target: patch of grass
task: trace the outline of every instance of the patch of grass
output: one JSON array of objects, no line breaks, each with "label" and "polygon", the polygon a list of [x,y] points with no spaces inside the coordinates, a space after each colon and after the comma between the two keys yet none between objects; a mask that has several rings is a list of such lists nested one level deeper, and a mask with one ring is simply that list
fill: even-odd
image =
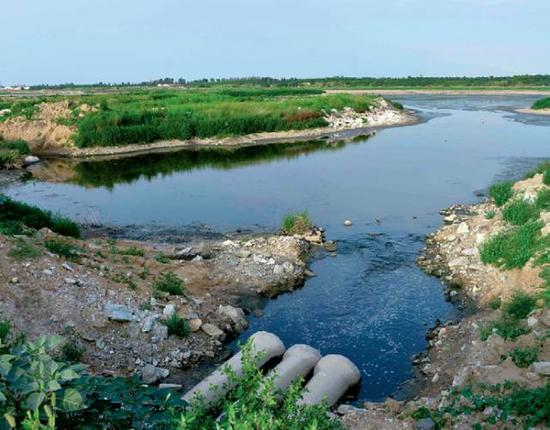
[{"label": "patch of grass", "polygon": [[503,181],[505,182],[494,183],[489,189],[490,196],[492,197],[496,205],[499,207],[503,206],[513,195],[513,189],[512,191],[513,182],[509,181]]},{"label": "patch of grass", "polygon": [[170,258],[163,253],[164,252],[160,252],[155,256],[155,260],[160,263],[163,264],[167,264],[170,262]]},{"label": "patch of grass", "polygon": [[528,327],[520,320],[507,316],[502,316],[502,317],[487,324],[482,326],[480,329],[480,339],[485,342],[493,332],[506,339],[513,339],[529,332]]},{"label": "patch of grass", "polygon": [[529,220],[538,218],[539,211],[536,205],[529,202],[525,200],[520,198],[521,199],[516,199],[507,204],[503,209],[502,214],[504,220],[514,225],[521,225],[525,224]]},{"label": "patch of grass", "polygon": [[528,179],[531,178],[537,174],[545,173],[546,172],[550,172],[550,160],[545,160],[532,170],[529,171],[524,177],[524,179]]},{"label": "patch of grass", "polygon": [[6,196],[0,194],[0,224],[17,222],[23,224],[32,229],[40,229],[46,227],[59,234],[69,236],[76,237],[80,237],[80,230],[77,224],[65,217],[53,214],[49,211],[43,210],[37,207],[29,205],[25,203],[18,202]]},{"label": "patch of grass", "polygon": [[529,347],[525,348],[515,348],[510,355],[513,361],[518,367],[522,368],[526,368],[530,366],[530,365],[538,360],[539,351],[537,347]]},{"label": "patch of grass", "polygon": [[145,251],[142,249],[136,246],[130,246],[130,247],[123,249],[117,249],[116,252],[117,253],[121,255],[132,256],[142,256],[142,258],[145,254]]},{"label": "patch of grass", "polygon": [[484,215],[486,219],[493,219],[495,217],[496,213],[494,210],[486,211]]},{"label": "patch of grass", "polygon": [[29,155],[31,152],[27,142],[23,140],[4,140],[0,139],[0,150],[7,150],[16,151],[17,155],[21,156],[24,155]]},{"label": "patch of grass", "polygon": [[12,165],[16,162],[19,157],[19,154],[14,150],[4,150],[0,149],[0,168]]},{"label": "patch of grass", "polygon": [[488,304],[491,309],[496,310],[500,308],[502,303],[502,301],[500,297],[493,297],[489,302]]},{"label": "patch of grass", "polygon": [[39,256],[43,253],[38,248],[27,241],[22,239],[18,239],[14,247],[9,251],[8,255],[13,258],[19,259],[23,259],[34,258]]},{"label": "patch of grass", "polygon": [[169,318],[162,321],[166,326],[168,330],[168,335],[174,335],[180,338],[184,338],[188,336],[190,332],[190,327],[188,322],[183,318],[175,314]]},{"label": "patch of grass", "polygon": [[535,221],[530,221],[522,225],[514,227],[509,230],[501,232],[491,237],[482,244],[480,248],[480,256],[483,263],[492,265],[506,269],[520,268],[524,266],[540,247],[539,237],[542,223]]},{"label": "patch of grass", "polygon": [[183,281],[176,275],[172,272],[166,272],[161,275],[161,277],[154,282],[153,286],[156,290],[168,293],[171,295],[184,295]]},{"label": "patch of grass", "polygon": [[516,384],[506,382],[506,383],[489,386],[467,387],[459,391],[455,390],[451,392],[450,401],[445,406],[435,410],[431,414],[439,428],[453,428],[452,421],[455,417],[483,412],[481,418],[489,427],[478,425],[478,428],[501,428],[496,424],[499,420],[507,428],[532,428],[550,420],[550,382],[542,387],[530,389],[523,388]]},{"label": "patch of grass", "polygon": [[306,210],[302,212],[294,213],[290,213],[284,216],[282,223],[282,229],[283,233],[288,234],[303,234],[307,232],[312,228],[312,224],[311,220]]},{"label": "patch of grass", "polygon": [[61,354],[62,360],[73,363],[77,363],[81,361],[82,356],[84,352],[84,348],[80,347],[74,340],[70,340],[65,342],[61,350]]},{"label": "patch of grass", "polygon": [[45,241],[44,245],[47,250],[53,253],[69,260],[76,261],[80,260],[79,248],[68,242],[63,240],[53,239]]},{"label": "patch of grass", "polygon": [[505,314],[513,318],[518,319],[524,319],[529,315],[531,311],[535,309],[536,305],[536,298],[533,296],[521,291],[516,291],[512,296],[510,300],[505,304],[504,309]]}]

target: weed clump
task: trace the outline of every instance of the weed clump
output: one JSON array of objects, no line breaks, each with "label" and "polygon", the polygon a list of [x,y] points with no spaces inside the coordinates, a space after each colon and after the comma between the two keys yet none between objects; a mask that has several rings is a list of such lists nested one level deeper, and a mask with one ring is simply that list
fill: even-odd
[{"label": "weed clump", "polygon": [[499,207],[503,206],[512,196],[513,192],[512,187],[514,182],[508,181],[503,182],[495,183],[490,187],[489,192],[495,203]]},{"label": "weed clump", "polygon": [[303,234],[307,232],[312,228],[312,224],[311,220],[307,211],[301,212],[288,214],[284,216],[282,223],[282,229],[283,233],[288,234]]},{"label": "weed clump", "polygon": [[523,368],[527,368],[533,363],[538,360],[539,351],[537,347],[517,348],[517,346],[510,355],[513,361],[518,367]]},{"label": "weed clump", "polygon": [[161,291],[167,293],[171,295],[183,295],[184,293],[183,281],[176,275],[172,272],[168,272],[161,275],[161,277],[154,282],[153,286],[156,290]]},{"label": "weed clump", "polygon": [[168,331],[168,335],[174,335],[180,338],[184,338],[188,336],[190,332],[190,327],[188,322],[183,318],[175,314],[169,318],[163,321],[166,326]]},{"label": "weed clump", "polygon": [[18,239],[14,247],[9,251],[8,255],[13,258],[20,259],[33,258],[37,257],[41,255],[41,251],[36,247],[27,241],[23,239]]},{"label": "weed clump", "polygon": [[535,204],[530,203],[523,199],[516,199],[505,206],[502,212],[503,218],[506,221],[514,225],[523,225],[528,221],[532,219],[537,218],[539,212]]},{"label": "weed clump", "polygon": [[80,256],[79,249],[67,241],[52,239],[45,241],[44,245],[46,249],[52,253],[73,261],[79,260]]},{"label": "weed clump", "polygon": [[494,235],[482,244],[480,250],[480,257],[482,262],[506,269],[520,268],[524,266],[540,247],[539,239],[542,223],[535,221],[529,221],[524,224]]}]

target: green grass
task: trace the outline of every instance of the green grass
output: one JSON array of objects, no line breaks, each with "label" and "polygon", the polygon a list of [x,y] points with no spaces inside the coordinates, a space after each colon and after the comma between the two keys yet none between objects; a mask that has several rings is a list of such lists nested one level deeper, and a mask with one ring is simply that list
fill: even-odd
[{"label": "green grass", "polygon": [[30,150],[28,145],[26,141],[20,140],[8,141],[2,139],[0,134],[0,168],[16,163],[22,156],[30,154]]},{"label": "green grass", "polygon": [[540,231],[542,223],[535,221],[530,221],[520,226],[515,226],[508,230],[498,233],[487,240],[480,246],[480,256],[483,263],[492,265],[506,269],[520,268],[524,266],[535,253],[541,249]]},{"label": "green grass", "polygon": [[502,315],[497,319],[481,327],[480,332],[480,339],[485,340],[494,332],[506,339],[513,339],[518,336],[528,333],[528,328],[523,320],[525,319],[536,306],[536,297],[520,291],[516,291],[508,301],[502,306],[503,310]]},{"label": "green grass", "polygon": [[164,252],[160,252],[155,256],[155,260],[160,263],[163,264],[167,264],[170,262],[170,258],[163,253]]},{"label": "green grass", "polygon": [[190,332],[190,327],[188,322],[183,318],[179,316],[175,314],[162,322],[166,325],[168,331],[168,335],[172,335],[176,336],[180,338],[184,338],[188,336]]},{"label": "green grass", "polygon": [[548,97],[536,101],[532,106],[532,109],[537,110],[546,109],[550,109],[550,97]]},{"label": "green grass", "polygon": [[78,261],[80,257],[79,249],[75,246],[68,242],[63,240],[52,239],[50,240],[46,240],[44,243],[45,248],[52,253],[67,259],[69,260]]},{"label": "green grass", "polygon": [[[543,173],[546,177],[546,172],[550,172],[550,160],[546,160],[541,163],[535,168],[527,173],[524,178],[527,179],[531,178],[537,174]],[[549,185],[550,185],[550,184],[546,183],[544,184]]]},{"label": "green grass", "polygon": [[513,318],[518,319],[522,319],[526,318],[533,309],[535,309],[536,303],[536,298],[526,293],[520,291],[516,291],[512,296],[509,301],[505,304],[504,309],[505,314]]},{"label": "green grass", "polygon": [[503,208],[502,215],[504,220],[514,225],[524,225],[527,221],[538,218],[539,212],[540,212],[535,204],[530,203],[523,199],[519,198],[514,200],[510,202]]},{"label": "green grass", "polygon": [[13,258],[20,259],[24,259],[39,257],[42,253],[39,248],[38,248],[24,239],[18,239],[16,243],[13,248],[9,251],[8,255]]},{"label": "green grass", "polygon": [[80,237],[80,230],[77,224],[68,218],[59,215],[55,215],[51,212],[24,203],[18,202],[10,198],[0,194],[0,225],[4,225],[8,224],[19,223],[33,229],[40,229],[46,227],[59,234],[67,236]]},{"label": "green grass", "polygon": [[112,253],[121,255],[130,256],[139,256],[143,257],[145,255],[145,251],[142,249],[136,246],[129,246],[131,247],[121,249],[119,248],[114,247],[113,246]]},{"label": "green grass", "polygon": [[165,292],[171,295],[183,295],[185,291],[183,285],[183,281],[176,275],[172,272],[166,272],[161,275],[153,284],[153,288],[159,291]]},{"label": "green grass", "polygon": [[312,227],[312,222],[307,211],[286,214],[283,218],[281,230],[286,234],[303,234],[309,231]]},{"label": "green grass", "polygon": [[497,213],[493,210],[492,210],[485,212],[484,217],[489,220],[494,218],[496,214]]},{"label": "green grass", "polygon": [[[332,109],[340,110],[348,106],[362,113],[374,105],[375,96],[343,94],[321,95],[322,91],[315,89],[293,88],[223,88],[208,90],[135,90],[97,95],[75,96],[69,98],[75,114],[63,122],[74,126],[78,129],[74,137],[75,143],[80,147],[107,146],[146,143],[162,140],[201,138],[224,136],[238,136],[252,133],[294,130],[326,126],[323,116]],[[78,114],[78,106],[85,103],[98,108],[94,111],[88,112],[82,117]],[[6,107],[12,108],[21,104],[39,104],[39,99],[32,101],[3,102]],[[10,115],[23,115],[23,109],[17,108]],[[61,97],[54,97],[49,101],[59,101]]]},{"label": "green grass", "polygon": [[539,351],[537,347],[533,347],[521,348],[516,347],[510,355],[513,361],[518,367],[522,368],[526,368],[530,366],[530,365],[538,360]]},{"label": "green grass", "polygon": [[503,182],[495,183],[490,187],[489,192],[495,203],[498,207],[502,206],[512,197],[513,193],[512,187],[514,182],[508,181]]}]

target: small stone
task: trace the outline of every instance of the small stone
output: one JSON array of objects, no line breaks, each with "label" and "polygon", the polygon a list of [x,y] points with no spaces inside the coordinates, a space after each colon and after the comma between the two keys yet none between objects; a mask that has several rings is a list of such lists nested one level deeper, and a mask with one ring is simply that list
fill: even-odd
[{"label": "small stone", "polygon": [[200,330],[202,325],[202,320],[198,318],[194,318],[189,320],[189,324],[191,332],[196,332]]},{"label": "small stone", "polygon": [[143,367],[141,372],[141,376],[142,380],[145,384],[153,384],[157,382],[161,379],[166,378],[170,373],[168,369],[156,367],[152,365],[148,364]]},{"label": "small stone", "polygon": [[180,390],[182,389],[182,385],[180,384],[166,383],[162,383],[158,385],[159,389],[163,389]]},{"label": "small stone", "polygon": [[213,338],[219,339],[223,339],[225,336],[224,332],[218,327],[216,325],[208,323],[204,323],[206,324],[202,324],[201,329],[204,332],[208,335]]},{"label": "small stone", "polygon": [[353,225],[353,222],[352,221],[348,219],[349,220],[345,220],[344,223],[344,225],[348,227]]},{"label": "small stone", "polygon": [[174,305],[173,304],[169,304],[165,306],[163,310],[163,317],[164,319],[168,319],[172,317],[176,312],[176,309]]},{"label": "small stone", "polygon": [[69,264],[65,263],[64,264],[63,262],[62,267],[71,272],[74,272],[74,270]]},{"label": "small stone", "polygon": [[40,160],[39,158],[35,156],[29,155],[24,158],[23,165],[25,166],[29,166],[40,162]]},{"label": "small stone", "polygon": [[19,279],[16,277],[12,277],[10,281],[10,282],[14,284],[18,283]]},{"label": "small stone", "polygon": [[456,231],[458,235],[459,234],[465,234],[469,233],[469,229],[468,225],[464,222],[460,223]]},{"label": "small stone", "polygon": [[250,257],[251,253],[251,252],[245,249],[240,249],[236,254],[239,258],[243,258],[244,259]]},{"label": "small stone", "polygon": [[125,322],[133,321],[135,319],[132,311],[128,307],[118,304],[108,303],[105,307],[105,311],[108,318],[114,321]]},{"label": "small stone", "polygon": [[281,265],[277,264],[273,266],[273,273],[276,275],[282,275],[284,273],[284,269]]},{"label": "small stone", "polygon": [[53,275],[53,271],[49,269],[45,269],[41,272],[44,274],[49,276]]},{"label": "small stone", "polygon": [[73,278],[66,278],[64,279],[65,283],[72,285],[74,285],[78,284],[78,280],[77,280]]},{"label": "small stone", "polygon": [[142,328],[143,329],[141,329],[143,333],[147,333],[151,331],[154,323],[158,316],[154,315],[149,315],[143,319]]},{"label": "small stone", "polygon": [[415,430],[431,430],[435,429],[435,422],[430,418],[424,418],[415,422],[414,427]]},{"label": "small stone", "polygon": [[223,306],[221,304],[216,312],[222,317],[230,320],[236,332],[240,333],[248,327],[248,323],[245,317],[244,311],[240,308],[234,307],[230,305]]}]

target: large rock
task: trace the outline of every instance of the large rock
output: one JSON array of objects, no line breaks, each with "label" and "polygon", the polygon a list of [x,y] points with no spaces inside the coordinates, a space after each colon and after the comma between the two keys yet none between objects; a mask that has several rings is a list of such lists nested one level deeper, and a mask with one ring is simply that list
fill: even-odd
[{"label": "large rock", "polygon": [[208,323],[206,323],[201,325],[201,330],[211,337],[219,340],[224,338],[225,336],[224,332],[218,327],[216,325]]},{"label": "large rock", "polygon": [[546,376],[550,376],[550,361],[543,361],[541,362],[537,362],[533,363],[533,371],[538,374],[541,375]]},{"label": "large rock", "polygon": [[160,380],[166,378],[170,373],[168,369],[156,367],[152,365],[148,364],[143,367],[141,373],[141,377],[142,381],[146,384],[154,384]]},{"label": "large rock", "polygon": [[435,423],[432,419],[428,417],[429,418],[424,418],[419,420],[415,422],[414,427],[415,430],[431,430],[435,429]]},{"label": "large rock", "polygon": [[35,156],[29,155],[24,158],[23,164],[24,166],[28,166],[39,163],[40,161],[40,159],[39,158]]},{"label": "large rock", "polygon": [[240,308],[238,308],[228,305],[224,306],[220,305],[217,312],[221,317],[230,321],[235,331],[239,333],[243,331],[248,327],[248,323],[245,317],[244,311]]},{"label": "large rock", "polygon": [[127,322],[134,321],[135,317],[131,309],[123,305],[110,303],[106,303],[105,310],[107,316],[110,320],[122,322]]}]

